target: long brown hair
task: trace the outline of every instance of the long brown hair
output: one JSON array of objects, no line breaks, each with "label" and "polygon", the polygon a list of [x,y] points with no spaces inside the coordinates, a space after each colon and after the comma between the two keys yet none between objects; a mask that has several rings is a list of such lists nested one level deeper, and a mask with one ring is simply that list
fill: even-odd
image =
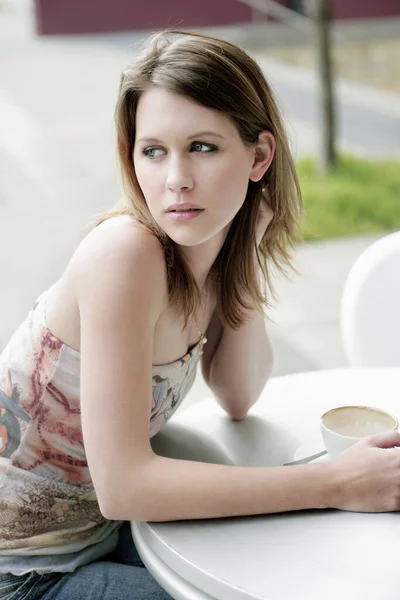
[{"label": "long brown hair", "polygon": [[[118,156],[124,192],[124,204],[100,215],[97,224],[114,215],[131,214],[147,226],[159,239],[165,251],[169,300],[185,318],[185,325],[198,306],[200,295],[196,282],[178,247],[157,224],[150,213],[136,177],[133,161],[136,110],[141,94],[153,85],[184,96],[204,106],[221,111],[233,121],[245,145],[254,146],[261,131],[267,130],[273,134],[276,142],[275,154],[272,162],[262,179],[257,182],[249,181],[245,202],[235,217],[223,246],[211,270],[210,276],[216,284],[218,312],[222,322],[236,329],[242,324],[249,301],[260,310],[268,304],[267,289],[271,290],[271,266],[286,272],[290,264],[290,249],[298,238],[298,223],[302,207],[301,193],[283,122],[271,89],[257,63],[241,48],[224,40],[197,33],[172,30],[152,35],[142,51],[122,74],[115,114]],[[258,248],[256,247],[255,230],[259,207],[263,196],[271,206],[274,216]],[[255,251],[264,277],[262,282],[258,280],[254,262]]]}]

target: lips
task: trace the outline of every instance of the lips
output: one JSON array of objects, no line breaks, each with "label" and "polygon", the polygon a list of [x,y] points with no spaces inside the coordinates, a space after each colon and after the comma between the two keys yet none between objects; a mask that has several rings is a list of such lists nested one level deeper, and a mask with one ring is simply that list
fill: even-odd
[{"label": "lips", "polygon": [[176,223],[185,222],[193,220],[200,217],[204,210],[200,208],[185,208],[181,205],[175,208],[170,207],[166,214],[167,214],[167,218],[171,220]]},{"label": "lips", "polygon": [[184,203],[180,204],[173,204],[169,206],[166,212],[173,212],[178,213],[183,212],[200,211],[204,210],[204,209],[197,205],[189,203]]}]

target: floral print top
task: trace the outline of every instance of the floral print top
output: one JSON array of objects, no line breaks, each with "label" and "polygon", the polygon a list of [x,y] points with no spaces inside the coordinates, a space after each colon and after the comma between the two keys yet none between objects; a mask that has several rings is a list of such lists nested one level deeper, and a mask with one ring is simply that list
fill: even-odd
[{"label": "floral print top", "polygon": [[[45,310],[47,291],[38,298],[25,320],[18,328],[0,356],[0,572],[8,571],[4,566],[6,556],[52,555],[75,552],[104,540],[121,523],[106,520],[100,512],[86,458],[83,441],[80,410],[80,353],[65,344],[51,333],[46,325]],[[156,434],[176,410],[194,382],[199,356],[199,344],[184,357],[170,364],[152,367],[152,408],[150,420],[150,436]]]}]

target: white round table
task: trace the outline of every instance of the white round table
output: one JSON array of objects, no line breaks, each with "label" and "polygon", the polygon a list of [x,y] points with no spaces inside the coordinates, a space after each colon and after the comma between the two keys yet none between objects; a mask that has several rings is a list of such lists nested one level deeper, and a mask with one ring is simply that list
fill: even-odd
[{"label": "white round table", "polygon": [[[273,600],[351,600],[398,600],[400,593],[398,552],[400,536],[400,513],[365,514],[331,510],[308,510],[281,514],[219,519],[156,523],[132,522],[132,533],[141,558],[151,573],[175,600],[242,600],[246,599]],[[346,404],[363,404],[385,409],[400,417],[400,368],[385,369],[351,369],[310,372],[271,379],[244,421],[233,423],[213,399],[208,399],[175,416],[157,437],[153,438],[155,452],[166,456],[220,463],[244,465],[280,465],[323,449],[319,428],[319,416],[330,408]]]}]

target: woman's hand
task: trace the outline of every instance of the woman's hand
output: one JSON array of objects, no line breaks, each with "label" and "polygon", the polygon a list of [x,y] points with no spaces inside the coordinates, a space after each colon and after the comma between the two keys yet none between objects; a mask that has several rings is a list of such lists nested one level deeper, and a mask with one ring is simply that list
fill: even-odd
[{"label": "woman's hand", "polygon": [[262,198],[259,209],[256,225],[256,242],[258,247],[274,215],[272,210],[265,198]]},{"label": "woman's hand", "polygon": [[400,448],[394,448],[400,445],[400,434],[396,432],[375,435],[364,439],[340,454],[331,464],[336,484],[337,496],[333,500],[332,508],[360,512],[387,512],[400,510]]}]

